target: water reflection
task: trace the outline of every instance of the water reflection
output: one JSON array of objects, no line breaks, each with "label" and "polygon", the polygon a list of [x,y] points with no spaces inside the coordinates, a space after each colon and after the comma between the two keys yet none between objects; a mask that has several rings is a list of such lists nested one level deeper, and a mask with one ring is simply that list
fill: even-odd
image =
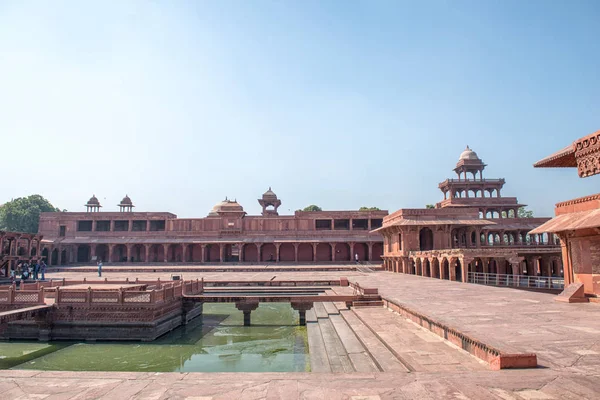
[{"label": "water reflection", "polygon": [[287,304],[267,303],[252,312],[252,327],[243,327],[243,314],[232,304],[211,304],[204,307],[204,317],[174,331],[151,343],[109,343],[105,342],[89,343],[74,343],[54,342],[47,344],[32,342],[0,342],[0,367],[5,368],[54,370],[125,371],[168,372],[174,371],[189,372],[280,372],[309,370],[309,361],[306,328],[297,326],[298,314]]}]

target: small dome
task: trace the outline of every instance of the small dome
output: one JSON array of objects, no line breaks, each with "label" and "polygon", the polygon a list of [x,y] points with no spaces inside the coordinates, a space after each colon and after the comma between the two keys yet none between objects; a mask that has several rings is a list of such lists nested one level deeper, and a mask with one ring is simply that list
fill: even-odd
[{"label": "small dome", "polygon": [[88,200],[87,204],[90,205],[98,205],[100,204],[99,201],[95,195],[94,195]]},{"label": "small dome", "polygon": [[210,216],[216,216],[220,212],[244,212],[243,207],[235,200],[230,200],[226,199],[216,204],[208,214]]},{"label": "small dome", "polygon": [[262,198],[266,200],[267,199],[277,199],[277,195],[271,190],[271,187],[269,187],[269,188],[262,196]]},{"label": "small dome", "polygon": [[479,160],[479,158],[476,153],[467,146],[466,148],[461,154],[459,158],[459,162],[461,160]]},{"label": "small dome", "polygon": [[127,194],[122,200],[121,203],[123,205],[132,205],[132,201]]}]

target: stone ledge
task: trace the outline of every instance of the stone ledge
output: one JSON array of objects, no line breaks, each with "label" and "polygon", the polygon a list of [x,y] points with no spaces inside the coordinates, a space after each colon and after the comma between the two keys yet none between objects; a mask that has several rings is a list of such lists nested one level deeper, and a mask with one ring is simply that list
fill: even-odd
[{"label": "stone ledge", "polygon": [[503,351],[495,347],[473,338],[461,332],[442,323],[435,321],[428,317],[407,307],[385,298],[383,298],[384,306],[398,313],[426,329],[445,339],[478,358],[488,363],[493,370],[507,369],[512,368],[533,368],[537,367],[537,356],[533,353],[522,353]]}]

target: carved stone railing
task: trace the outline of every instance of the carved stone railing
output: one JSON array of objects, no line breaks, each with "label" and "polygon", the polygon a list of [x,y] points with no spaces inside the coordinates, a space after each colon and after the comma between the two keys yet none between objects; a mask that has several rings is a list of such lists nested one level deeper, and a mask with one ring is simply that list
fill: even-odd
[{"label": "carved stone railing", "polygon": [[468,272],[468,282],[478,284],[493,286],[501,286],[525,288],[546,289],[553,289],[560,290],[564,289],[564,278],[560,277],[533,276],[521,275],[499,274],[474,272]]}]

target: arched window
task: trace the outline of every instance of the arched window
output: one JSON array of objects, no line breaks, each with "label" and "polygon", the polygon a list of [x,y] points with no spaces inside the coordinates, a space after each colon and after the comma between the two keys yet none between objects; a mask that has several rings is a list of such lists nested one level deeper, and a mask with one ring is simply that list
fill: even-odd
[{"label": "arched window", "polygon": [[423,251],[433,250],[433,244],[434,240],[433,235],[433,231],[429,228],[425,227],[421,229],[419,234],[420,250]]}]

